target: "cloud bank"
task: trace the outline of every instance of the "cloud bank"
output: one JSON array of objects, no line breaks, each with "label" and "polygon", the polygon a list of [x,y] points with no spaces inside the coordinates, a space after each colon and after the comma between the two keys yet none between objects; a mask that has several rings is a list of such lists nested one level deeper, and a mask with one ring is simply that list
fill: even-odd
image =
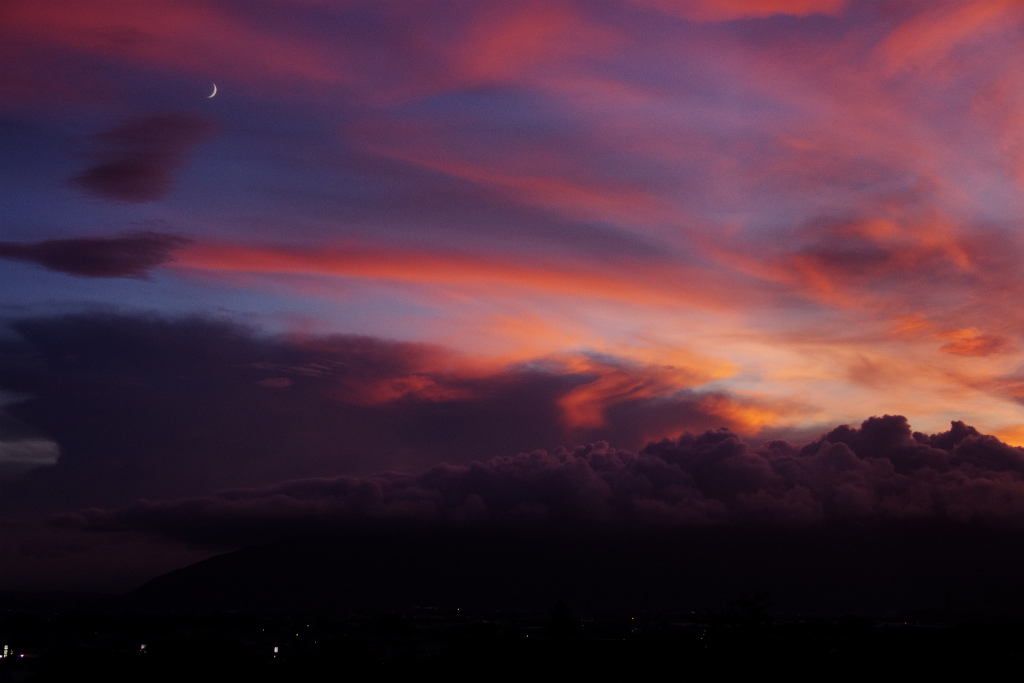
[{"label": "cloud bank", "polygon": [[6,408],[30,433],[60,444],[59,463],[9,488],[0,504],[13,506],[124,505],[137,498],[190,496],[229,487],[266,485],[292,478],[366,474],[391,467],[418,470],[437,462],[460,463],[602,438],[635,450],[652,437],[723,426],[749,426],[745,412],[761,410],[747,399],[702,387],[716,376],[697,364],[667,367],[585,352],[498,365],[476,362],[440,347],[356,336],[280,337],[262,335],[240,325],[206,318],[170,319],[146,316],[91,314],[15,321],[12,338],[0,342],[0,387],[28,398]]},{"label": "cloud bank", "polygon": [[649,444],[637,453],[611,447],[606,443],[498,457],[465,465],[440,464],[417,476],[386,472],[370,476],[298,480],[264,488],[228,490],[213,495],[166,501],[140,501],[119,510],[89,509],[52,517],[54,523],[96,530],[146,531],[177,540],[239,544],[317,532],[377,529],[476,529],[592,531],[641,530],[743,525],[793,527],[882,521],[983,523],[1018,528],[1024,523],[1024,449],[1010,447],[957,421],[948,432],[930,435],[913,432],[901,416],[870,417],[858,428],[842,426],[803,446],[775,440],[753,449],[726,428]]}]

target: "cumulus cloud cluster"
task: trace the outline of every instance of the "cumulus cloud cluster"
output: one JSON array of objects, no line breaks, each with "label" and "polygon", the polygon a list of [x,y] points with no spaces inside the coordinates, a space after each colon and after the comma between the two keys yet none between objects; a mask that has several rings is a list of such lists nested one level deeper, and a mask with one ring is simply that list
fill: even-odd
[{"label": "cumulus cloud cluster", "polygon": [[901,415],[868,418],[859,428],[842,426],[803,446],[775,440],[753,449],[726,428],[649,444],[638,453],[616,449],[603,442],[571,449],[525,453],[462,465],[440,464],[417,476],[396,473],[293,481],[266,488],[223,491],[214,495],[158,502],[142,501],[118,510],[89,509],[52,518],[59,524],[99,530],[141,530],[183,540],[230,543],[253,542],[299,533],[377,528],[497,528],[515,530],[555,529],[581,531],[684,528],[744,524],[803,527],[837,522],[924,521],[982,522],[1016,527],[1024,522],[1024,453],[957,421],[949,431],[929,436],[912,431]]}]

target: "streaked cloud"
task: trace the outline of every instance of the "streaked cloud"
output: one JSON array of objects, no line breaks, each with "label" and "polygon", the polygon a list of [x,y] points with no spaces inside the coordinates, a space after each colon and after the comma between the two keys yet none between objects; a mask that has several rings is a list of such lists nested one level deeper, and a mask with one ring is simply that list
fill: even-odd
[{"label": "streaked cloud", "polygon": [[96,162],[71,181],[84,190],[104,199],[132,202],[146,202],[162,199],[171,188],[174,174],[183,167],[192,149],[212,134],[214,127],[210,122],[196,117],[178,114],[159,114],[133,120],[96,136],[98,149],[95,153]]},{"label": "streaked cloud", "polygon": [[817,14],[833,15],[841,12],[847,5],[847,0],[634,0],[638,5],[655,8],[666,13],[698,21],[723,21],[762,18],[780,15],[802,17]]},{"label": "streaked cloud", "polygon": [[142,232],[116,237],[99,237],[50,240],[34,243],[0,242],[0,258],[30,262],[51,270],[81,277],[104,278],[145,278],[151,269],[170,263],[174,260],[174,253],[189,243],[187,238],[164,233]]}]

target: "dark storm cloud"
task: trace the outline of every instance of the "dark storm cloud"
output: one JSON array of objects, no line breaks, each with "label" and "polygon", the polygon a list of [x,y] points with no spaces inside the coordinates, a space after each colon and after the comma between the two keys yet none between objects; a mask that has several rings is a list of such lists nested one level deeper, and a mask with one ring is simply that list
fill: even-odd
[{"label": "dark storm cloud", "polygon": [[[375,387],[408,377],[431,348],[347,336],[305,346],[278,339],[265,339],[240,326],[200,319],[172,321],[114,316],[83,316],[19,322],[12,327],[25,341],[3,347],[2,387],[33,398],[8,407],[11,414],[61,445],[59,465],[12,489],[6,503],[15,497],[60,499],[66,483],[76,482],[67,494],[82,501],[142,496],[190,495],[214,487],[263,484],[288,478],[373,469],[376,459],[388,453],[407,453],[412,443],[429,453],[448,443],[456,454],[476,445],[480,436],[458,428],[474,417],[485,431],[493,420],[487,396],[474,406],[411,400],[375,403],[372,396]],[[542,416],[520,407],[518,416],[527,424],[540,424]],[[505,402],[523,388],[508,387]],[[534,431],[527,438],[543,438]],[[541,393],[535,385],[528,393]]]},{"label": "dark storm cloud", "polygon": [[88,192],[104,199],[142,203],[162,199],[170,189],[174,174],[183,167],[190,150],[213,134],[214,126],[210,121],[188,115],[171,113],[138,118],[95,137],[99,147],[95,155],[97,162],[71,181]]},{"label": "dark storm cloud", "polygon": [[[572,372],[556,363],[509,367],[486,374],[460,372],[458,359],[438,347],[351,336],[308,338],[265,337],[237,324],[198,318],[181,320],[107,315],[82,315],[19,321],[11,325],[19,340],[0,344],[0,387],[30,398],[7,408],[12,417],[60,445],[60,462],[11,487],[3,499],[5,505],[30,505],[37,509],[126,504],[139,497],[193,496],[229,487],[262,486],[294,478],[363,474],[397,466],[419,470],[437,462],[462,463],[601,437],[635,449],[645,443],[639,429],[655,429],[659,435],[721,423],[703,409],[694,392],[685,391],[663,399],[607,398],[608,425],[574,432],[566,427],[560,400],[575,389],[598,381],[610,358],[594,371]],[[646,401],[654,416],[637,421]]]},{"label": "dark storm cloud", "polygon": [[103,238],[78,238],[49,240],[33,243],[0,242],[0,258],[30,262],[51,270],[82,277],[105,278],[145,278],[149,270],[172,261],[174,251],[188,245],[191,240],[175,235],[150,232],[141,232],[117,237]]},{"label": "dark storm cloud", "polygon": [[[602,435],[618,447],[602,443],[568,450],[558,446],[579,436],[565,427],[560,401],[597,378],[551,365],[511,368],[489,375],[461,374],[442,348],[351,336],[300,339],[262,336],[235,324],[198,318],[181,320],[107,315],[84,315],[20,321],[11,326],[21,339],[0,346],[0,387],[32,398],[9,406],[8,413],[39,437],[59,444],[60,462],[15,482],[2,483],[5,509],[46,511],[97,506],[101,518],[147,528],[166,518],[169,533],[183,523],[231,538],[228,528],[295,528],[303,525],[434,524],[700,525],[752,521],[809,524],[835,519],[887,518],[1018,521],[1024,514],[1024,457],[1022,451],[956,422],[951,431],[931,436],[913,433],[903,417],[871,418],[858,428],[840,427],[803,446],[776,440],[754,449],[729,430],[698,432],[713,419],[694,390],[651,399],[624,397],[607,405],[607,425],[581,433]],[[641,446],[638,434],[658,428],[665,434],[688,429],[698,433]],[[419,472],[443,462],[421,475],[371,474],[393,467]]]},{"label": "dark storm cloud", "polygon": [[90,509],[53,518],[55,523],[92,529],[148,531],[182,540],[227,543],[247,543],[314,532],[380,529],[643,530],[750,524],[790,527],[889,521],[908,523],[941,521],[1019,527],[1024,523],[1024,452],[955,421],[949,431],[929,436],[911,432],[904,417],[888,416],[867,419],[860,428],[840,427],[802,447],[778,440],[753,449],[725,429],[650,444],[637,454],[601,444],[499,457],[466,465],[443,464],[417,476],[387,472],[363,478],[349,477],[295,481],[259,489],[231,490],[208,496],[159,502],[141,501],[120,510]]}]

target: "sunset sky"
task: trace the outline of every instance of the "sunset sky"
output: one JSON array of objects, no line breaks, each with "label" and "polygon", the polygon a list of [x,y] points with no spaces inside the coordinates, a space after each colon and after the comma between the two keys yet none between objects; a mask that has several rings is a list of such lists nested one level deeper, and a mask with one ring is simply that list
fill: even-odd
[{"label": "sunset sky", "polygon": [[[22,549],[12,582],[30,587],[65,585],[70,562],[85,568],[69,585],[119,587],[211,552],[193,538],[136,524],[96,531],[125,512],[244,489],[291,501],[287,482],[417,474],[536,452],[594,444],[635,454],[650,443],[726,427],[751,454],[769,439],[805,445],[838,426],[892,414],[923,435],[945,432],[957,420],[1014,447],[1024,444],[1024,4],[1016,0],[560,0],[484,2],[220,0],[9,0],[0,11],[0,400],[0,470],[6,532]],[[111,579],[99,555],[144,545],[149,555]],[[1016,520],[1024,511],[1024,471],[1016,463],[1001,498]]]}]

